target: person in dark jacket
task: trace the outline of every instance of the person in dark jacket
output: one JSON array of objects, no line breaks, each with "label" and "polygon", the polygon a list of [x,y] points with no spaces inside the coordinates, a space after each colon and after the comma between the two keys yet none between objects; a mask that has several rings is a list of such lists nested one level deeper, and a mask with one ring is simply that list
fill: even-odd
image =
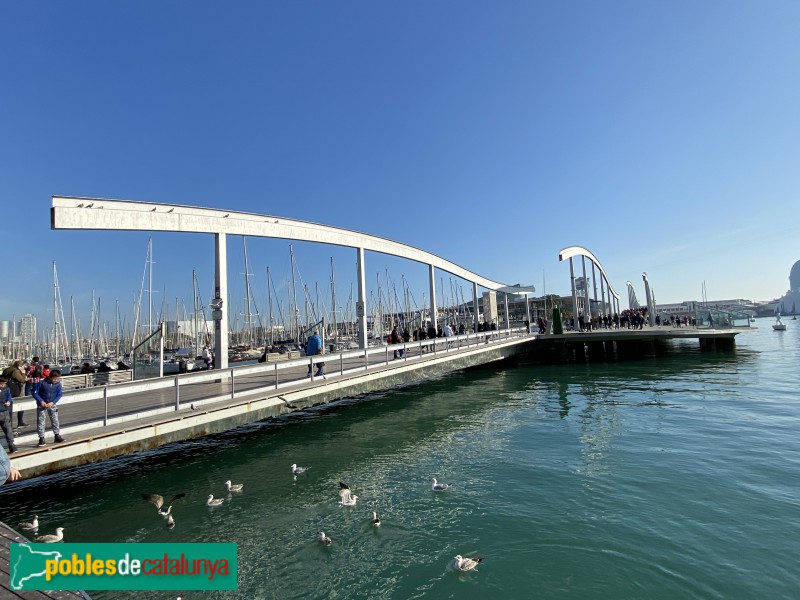
[{"label": "person in dark jacket", "polygon": [[[305,351],[307,356],[312,356],[323,353],[323,344],[320,336],[315,333],[312,333],[307,340]],[[324,376],[325,372],[324,368],[326,364],[323,362],[313,363],[317,368],[315,376]],[[312,361],[309,361],[307,376],[311,376],[312,368]]]},{"label": "person in dark jacket", "polygon": [[97,372],[100,373],[106,373],[112,371],[112,370],[105,361],[101,361],[100,365],[98,367]]},{"label": "person in dark jacket", "polygon": [[[7,381],[7,386],[10,392],[12,398],[23,397],[23,391],[26,387],[27,379],[23,371],[21,360],[15,360],[10,366],[3,370],[2,375]],[[23,411],[17,412],[17,419],[18,427],[25,427],[28,425],[23,420]],[[10,412],[9,417],[13,416]]]},{"label": "person in dark jacket", "polygon": [[95,369],[93,368],[89,362],[84,362],[80,372],[80,374],[93,374],[95,373]]},{"label": "person in dark jacket", "polygon": [[60,434],[60,430],[57,405],[63,394],[61,382],[60,381],[61,375],[59,370],[52,370],[46,379],[42,380],[34,389],[33,396],[37,404],[37,431],[39,435],[39,446],[45,446],[45,415],[48,414],[56,443],[65,442]]},{"label": "person in dark jacket", "polygon": [[14,442],[14,435],[12,425],[12,421],[13,399],[7,385],[7,381],[4,377],[0,377],[0,427],[3,431],[7,442],[9,454],[17,451]]}]

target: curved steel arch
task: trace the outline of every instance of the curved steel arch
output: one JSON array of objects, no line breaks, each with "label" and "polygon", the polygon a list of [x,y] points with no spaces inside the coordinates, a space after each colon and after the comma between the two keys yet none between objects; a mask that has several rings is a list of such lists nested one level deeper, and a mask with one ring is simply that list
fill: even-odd
[{"label": "curved steel arch", "polygon": [[575,256],[584,256],[588,258],[597,266],[608,285],[608,288],[617,300],[621,298],[620,294],[616,292],[599,260],[589,250],[579,246],[571,246],[561,250],[559,254],[559,262]]},{"label": "curved steel arch", "polygon": [[484,277],[436,255],[412,246],[384,238],[347,229],[280,217],[225,210],[171,204],[61,196],[52,196],[51,229],[108,230],[129,230],[229,234],[257,237],[267,237],[323,243],[373,251],[408,259],[438,268],[488,289],[498,291],[507,285]]},{"label": "curved steel arch", "polygon": [[[591,319],[592,315],[591,304],[589,293],[585,259],[589,257],[592,267],[592,278],[594,282],[594,289],[595,303],[598,303],[597,292],[597,284],[595,274],[595,266],[599,269],[601,276],[601,309],[604,313],[605,307],[609,306],[610,310],[618,312],[618,308],[620,296],[612,286],[604,269],[597,258],[588,249],[578,246],[571,246],[561,250],[559,254],[559,261],[569,260],[570,267],[571,289],[573,304],[573,316],[576,327],[579,322],[579,308],[573,262],[573,258],[579,255],[582,259],[584,286],[584,308],[587,318]],[[603,281],[605,282],[609,297],[607,305],[604,295]]]}]

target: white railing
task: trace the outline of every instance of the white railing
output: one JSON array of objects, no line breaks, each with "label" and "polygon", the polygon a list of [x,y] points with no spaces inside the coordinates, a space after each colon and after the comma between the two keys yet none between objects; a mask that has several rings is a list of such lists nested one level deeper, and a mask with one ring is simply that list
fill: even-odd
[{"label": "white railing", "polygon": [[[261,363],[218,370],[191,372],[165,377],[134,381],[65,392],[60,404],[61,409],[92,401],[102,400],[94,415],[79,419],[70,419],[68,414],[62,416],[62,431],[66,433],[122,423],[173,412],[186,408],[191,402],[196,408],[210,403],[262,394],[266,391],[275,390],[309,380],[313,382],[316,378],[314,364],[326,362],[326,377],[339,377],[384,367],[393,362],[395,352],[402,353],[397,362],[402,364],[445,355],[464,349],[483,347],[524,337],[535,337],[521,328],[514,328],[422,340],[346,351],[269,363]],[[159,394],[159,402],[135,408],[124,406],[124,397],[172,388],[174,392],[167,403],[165,396]],[[225,389],[183,401],[181,391],[191,385],[215,383]],[[34,399],[15,401],[14,410],[35,410]],[[290,375],[285,371],[312,364],[311,376]],[[18,437],[20,441],[36,435],[27,433]],[[237,390],[237,382],[247,389]],[[258,379],[259,385],[253,386],[253,378]]]}]

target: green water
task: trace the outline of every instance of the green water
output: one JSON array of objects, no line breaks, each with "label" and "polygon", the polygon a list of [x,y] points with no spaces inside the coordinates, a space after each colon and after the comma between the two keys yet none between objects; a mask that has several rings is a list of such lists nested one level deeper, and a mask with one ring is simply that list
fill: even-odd
[{"label": "green water", "polygon": [[[735,352],[701,354],[693,341],[669,356],[617,363],[552,366],[527,364],[471,370],[420,385],[344,402],[337,406],[70,472],[2,490],[3,520],[14,523],[38,513],[42,532],[65,526],[65,542],[237,541],[240,567],[239,592],[191,592],[186,598],[386,598],[568,598],[573,599],[800,598],[800,443],[797,429],[800,415],[800,321],[788,321],[788,332],[772,332],[769,320],[759,320],[760,331],[740,335]],[[171,532],[140,497],[141,492],[169,495],[183,491],[189,496],[173,510],[177,525]],[[214,510],[204,506],[207,494],[228,498],[223,481],[244,482],[245,490]],[[456,573],[450,566],[455,554],[484,556],[478,572]],[[92,598],[175,598],[174,592],[97,592]],[[360,498],[356,508],[339,506],[338,481],[346,481]],[[429,489],[432,476],[454,485],[438,495]],[[314,539],[320,529],[336,540],[331,547],[321,547]],[[292,462],[311,468],[295,480],[288,470]],[[369,510],[376,510],[384,523],[378,530],[369,525]]]}]

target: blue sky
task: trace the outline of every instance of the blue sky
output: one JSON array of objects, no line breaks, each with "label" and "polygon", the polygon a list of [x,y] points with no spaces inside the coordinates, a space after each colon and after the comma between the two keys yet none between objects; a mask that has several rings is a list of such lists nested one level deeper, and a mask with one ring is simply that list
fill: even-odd
[{"label": "blue sky", "polygon": [[[659,303],[698,299],[705,280],[709,298],[773,299],[787,291],[789,269],[800,257],[797,228],[800,211],[800,3],[774,2],[387,2],[68,2],[4,3],[0,17],[0,193],[7,260],[0,320],[32,311],[46,321],[52,312],[51,265],[56,260],[65,310],[71,296],[79,313],[88,314],[93,290],[110,321],[116,300],[127,315],[140,286],[147,245],[146,233],[51,231],[48,223],[52,194],[189,204],[276,215],[352,228],[422,247],[493,279],[568,294],[570,273],[557,254],[565,246],[582,245],[595,252],[624,298],[626,279],[644,296],[641,273],[647,271]],[[213,279],[213,240],[205,235],[154,234],[156,304],[191,303],[192,269],[197,269],[202,296],[210,298]],[[299,269],[309,288],[328,286],[331,255],[336,262],[337,296],[345,303],[354,271],[354,251],[295,243]],[[285,293],[289,262],[287,241],[248,240],[250,269],[263,312],[267,265]],[[368,284],[377,291],[377,277],[424,282],[422,266],[368,254]],[[241,238],[229,238],[231,291],[242,296]],[[414,291],[419,304],[424,285]]]}]

